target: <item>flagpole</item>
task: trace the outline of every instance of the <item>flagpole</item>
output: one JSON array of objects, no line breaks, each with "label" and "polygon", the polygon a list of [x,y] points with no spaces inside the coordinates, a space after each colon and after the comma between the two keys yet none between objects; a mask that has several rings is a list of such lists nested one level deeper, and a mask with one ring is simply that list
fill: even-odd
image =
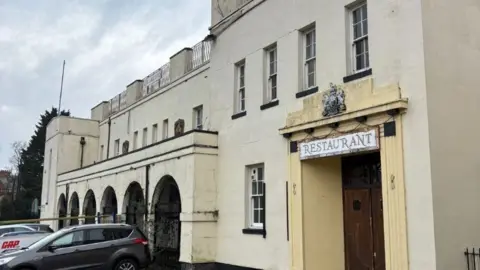
[{"label": "flagpole", "polygon": [[61,103],[62,99],[63,85],[64,77],[65,65],[65,61],[64,59],[63,64],[61,80],[61,84],[59,97],[58,114],[59,115],[61,115]]}]

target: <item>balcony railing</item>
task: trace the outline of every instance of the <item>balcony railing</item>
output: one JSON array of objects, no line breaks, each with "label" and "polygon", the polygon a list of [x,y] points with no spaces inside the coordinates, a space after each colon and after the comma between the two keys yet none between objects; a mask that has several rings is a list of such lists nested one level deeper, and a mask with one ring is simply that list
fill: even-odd
[{"label": "balcony railing", "polygon": [[143,80],[143,85],[140,93],[136,94],[134,100],[129,101],[127,97],[128,94],[126,90],[112,98],[109,102],[109,111],[106,117],[107,117],[118,112],[132,104],[146,97],[151,94],[164,88],[174,81],[199,68],[206,64],[210,61],[211,41],[201,41],[193,46],[191,49],[191,56],[189,55],[185,64],[185,70],[181,76],[176,78],[171,78],[170,71],[171,67],[169,62],[159,68],[147,76]]}]

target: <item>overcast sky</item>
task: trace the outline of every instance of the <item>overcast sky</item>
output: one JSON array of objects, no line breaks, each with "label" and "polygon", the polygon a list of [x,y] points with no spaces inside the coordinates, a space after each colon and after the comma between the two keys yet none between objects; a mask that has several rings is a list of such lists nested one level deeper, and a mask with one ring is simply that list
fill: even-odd
[{"label": "overcast sky", "polygon": [[168,61],[169,57],[181,49],[193,45],[205,37],[210,21],[210,1],[204,0],[45,0],[38,1],[26,0],[0,0],[0,168],[9,165],[8,159],[11,155],[11,143],[17,140],[28,141],[39,119],[40,114],[53,106],[57,107],[61,76],[62,62],[66,59],[66,66],[62,107],[71,111],[74,116],[89,117],[91,108],[103,100],[108,100],[125,89],[126,85],[136,79],[141,79]]}]

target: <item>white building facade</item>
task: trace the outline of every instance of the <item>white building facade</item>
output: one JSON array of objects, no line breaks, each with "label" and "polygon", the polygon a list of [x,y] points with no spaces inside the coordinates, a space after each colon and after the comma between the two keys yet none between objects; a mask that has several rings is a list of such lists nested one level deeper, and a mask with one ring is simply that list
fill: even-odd
[{"label": "white building facade", "polygon": [[[469,132],[458,132],[464,123],[471,123],[477,110],[474,102],[480,95],[469,90],[480,85],[479,77],[469,73],[479,68],[480,32],[468,27],[479,24],[480,5],[466,0],[411,1],[263,0],[212,0],[212,26],[205,40],[172,56],[168,63],[141,80],[135,80],[118,96],[93,108],[90,119],[57,116],[47,127],[42,198],[42,217],[87,216],[86,222],[98,222],[96,216],[113,216],[120,221],[137,224],[147,231],[155,251],[166,250],[185,266],[212,267],[207,269],[356,269],[364,259],[367,269],[424,270],[465,268],[464,248],[480,245],[480,237],[472,234],[480,223],[480,216],[475,214],[480,185],[471,179],[478,178],[475,161],[480,147],[469,143],[480,131],[476,125],[468,124]],[[335,138],[344,133],[358,134],[358,126],[376,134],[378,141],[367,152],[377,156],[382,185],[367,187],[369,194],[380,191],[378,217],[370,213],[366,220],[379,220],[381,234],[371,233],[369,240],[358,240],[362,247],[371,242],[373,248],[357,256],[349,237],[349,222],[355,216],[347,214],[345,178],[345,152],[304,162],[298,159],[298,146],[305,142]],[[460,95],[466,96],[454,114],[447,114],[446,109]],[[328,91],[337,93],[334,106],[323,98],[332,98]],[[362,200],[354,199],[353,208],[360,208]],[[374,209],[373,195],[369,195],[369,208]],[[454,69],[444,66],[446,62],[457,64]],[[54,226],[64,226],[64,221],[55,221]],[[354,225],[365,226],[359,218]],[[443,34],[435,25],[442,25]]]}]

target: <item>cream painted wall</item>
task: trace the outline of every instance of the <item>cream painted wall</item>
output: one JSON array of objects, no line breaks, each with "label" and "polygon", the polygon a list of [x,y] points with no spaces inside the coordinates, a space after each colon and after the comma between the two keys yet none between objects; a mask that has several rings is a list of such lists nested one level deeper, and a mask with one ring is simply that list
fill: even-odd
[{"label": "cream painted wall", "polygon": [[[142,133],[144,128],[148,128],[147,135],[147,139],[149,145],[152,141],[152,125],[158,124],[158,141],[161,141],[163,122],[164,118],[169,120],[169,137],[174,136],[174,122],[180,118],[185,120],[185,130],[192,130],[193,108],[203,104],[204,129],[211,129],[211,122],[209,118],[210,103],[209,74],[209,67],[207,65],[166,87],[164,90],[156,92],[143,100],[136,103],[125,110],[111,117],[111,136],[109,153],[109,157],[114,157],[114,141],[120,138],[120,147],[125,140],[130,141],[130,152],[133,148],[133,140],[134,132],[138,130],[138,149],[142,144]],[[104,145],[104,151],[103,156],[105,160],[108,141],[108,119],[100,124],[100,145]]]},{"label": "cream painted wall", "polygon": [[[164,176],[168,175],[174,178],[180,191],[182,206],[182,212],[186,217],[182,222],[182,231],[181,260],[185,262],[210,262],[215,260],[216,250],[216,223],[208,213],[200,217],[194,215],[193,213],[214,212],[216,208],[215,201],[205,206],[205,202],[210,202],[216,193],[215,186],[215,174],[217,163],[217,155],[215,134],[197,133],[191,133],[174,140],[150,147],[144,150],[119,157],[82,170],[75,171],[60,175],[56,189],[57,197],[65,191],[68,182],[71,195],[75,192],[79,195],[80,215],[84,214],[85,197],[88,190],[92,190],[95,196],[96,212],[102,212],[105,193],[106,188],[110,186],[114,188],[117,200],[118,213],[125,213],[127,202],[126,192],[129,186],[133,181],[139,183],[142,189],[146,189],[146,165],[150,165],[150,177],[148,207],[151,212],[153,199],[158,184]],[[195,143],[210,146],[205,148],[196,147],[184,148]],[[171,151],[167,149],[183,149],[164,155],[159,155]],[[211,184],[211,189],[200,187],[206,183]],[[200,185],[197,189],[196,185]]]},{"label": "cream painted wall", "polygon": [[[300,51],[300,28],[316,23],[317,79],[320,91],[326,90],[330,82],[340,84],[347,73],[346,6],[353,3],[349,0],[302,0],[253,0],[260,4],[246,13],[217,37],[211,56],[211,63],[175,82],[171,85],[111,117],[111,137],[108,156],[113,157],[114,141],[120,138],[120,147],[125,140],[129,140],[131,151],[134,130],[139,132],[137,145],[141,145],[143,127],[148,127],[148,141],[150,145],[152,124],[158,124],[158,139],[162,138],[162,120],[169,118],[169,135],[173,136],[173,124],[179,118],[185,119],[187,131],[192,128],[192,108],[203,104],[205,128],[218,131],[219,158],[214,169],[211,158],[177,162],[169,160],[152,167],[152,173],[158,178],[168,171],[192,183],[183,187],[207,196],[195,203],[189,199],[183,202],[193,209],[210,209],[216,204],[220,213],[216,228],[198,229],[200,233],[216,231],[215,237],[210,239],[208,245],[216,245],[216,261],[265,269],[284,269],[289,263],[286,220],[285,183],[288,179],[288,142],[278,134],[278,129],[284,126],[287,114],[302,109],[302,99],[295,98],[301,84]],[[394,1],[368,0],[370,62],[373,69],[373,83],[376,90],[392,84],[401,87],[402,96],[409,99],[408,112],[402,118],[409,255],[410,270],[448,269],[461,262],[464,245],[479,244],[464,229],[455,240],[450,237],[458,234],[452,216],[465,222],[469,228],[477,227],[478,218],[466,215],[476,211],[475,194],[479,187],[471,179],[475,178],[474,164],[476,148],[469,144],[477,133],[475,126],[469,125],[470,132],[458,132],[462,123],[445,110],[460,92],[467,98],[455,112],[476,112],[474,90],[478,83],[466,70],[477,70],[478,38],[471,27],[477,22],[478,4],[464,0],[455,5],[442,0],[440,5],[432,1]],[[47,187],[56,181],[57,172],[65,171],[79,163],[77,154],[67,161],[62,160],[78,142],[77,137],[66,137],[67,128],[60,132],[59,122],[52,121],[47,131],[46,159],[50,148],[53,153],[51,171],[45,170],[43,179],[42,204],[48,200],[49,204],[42,212],[42,216],[55,216],[54,207],[66,181],[71,182],[71,193],[78,190],[81,204],[88,188],[94,189],[98,208],[104,190],[109,182],[121,194],[116,196],[120,207],[127,183],[144,177],[142,170],[125,170],[115,176],[112,164],[137,160],[149,155],[149,151],[165,151],[166,147],[145,150],[82,170],[61,175],[58,189]],[[242,230],[246,224],[245,193],[245,166],[264,162],[267,194],[267,239],[257,235],[243,235]],[[276,42],[278,50],[278,85],[279,105],[265,110],[259,110],[263,103],[264,71],[264,48]],[[246,58],[246,116],[232,120],[234,95],[234,63]],[[96,130],[88,119],[71,125],[85,125],[92,133],[92,138],[99,137],[95,154],[88,148],[88,162],[104,160],[107,153],[100,153],[100,145],[104,145],[104,152],[108,149],[108,120],[103,121]],[[461,200],[453,202],[443,200],[451,191],[467,200],[469,206]],[[96,176],[87,180],[85,175],[102,170],[108,171],[104,177]],[[445,157],[452,152],[464,157],[459,162]],[[444,119],[451,119],[455,128],[447,130]],[[462,136],[455,144],[445,145],[454,136]],[[438,28],[437,24],[455,20],[454,24]],[[453,19],[444,20],[448,11],[457,16]],[[216,182],[215,188],[210,182],[212,174]],[[187,236],[184,241],[194,241],[195,237]],[[214,255],[202,253],[197,258]],[[470,3],[472,8],[462,13]],[[440,34],[444,29],[449,35]],[[436,222],[434,235],[434,212]],[[448,66],[443,63],[457,63]],[[88,145],[95,145],[94,139]]]},{"label": "cream painted wall", "polygon": [[480,2],[473,0],[461,0],[455,1],[443,0],[429,1],[423,0],[422,6],[428,109],[433,193],[437,266],[437,270],[461,269],[465,263],[463,252],[466,247],[479,247],[480,241],[478,230],[480,223],[480,206],[479,201],[480,187],[478,165],[480,146],[476,141],[480,134],[480,129],[475,123],[480,112],[480,94],[478,90],[480,79],[477,73],[480,69],[480,32],[478,28],[480,24]]},{"label": "cream painted wall", "polygon": [[51,120],[47,127],[46,136],[44,168],[42,183],[42,205],[41,218],[49,218],[58,216],[57,208],[58,198],[61,193],[57,193],[56,185],[57,179],[57,175],[68,170],[76,169],[80,167],[80,138],[85,137],[86,143],[84,151],[84,166],[92,164],[96,159],[96,154],[98,147],[98,141],[99,133],[98,126],[99,122],[93,120],[62,116],[58,116]]},{"label": "cream painted wall", "polygon": [[337,157],[310,160],[301,162],[302,172],[302,189],[307,192],[303,192],[304,229],[305,269],[316,269],[345,270],[343,207],[343,200],[341,159],[338,155]]},{"label": "cream painted wall", "polygon": [[[346,34],[346,6],[354,2],[349,0],[339,1],[332,0],[314,1],[267,0],[245,14],[217,37],[211,56],[213,97],[211,101],[213,122],[220,132],[219,195],[219,208],[228,209],[228,219],[219,221],[219,244],[218,261],[238,263],[259,254],[264,254],[256,266],[277,270],[287,263],[286,236],[282,236],[285,226],[285,203],[276,199],[273,205],[271,199],[284,197],[284,185],[287,178],[286,164],[287,148],[286,141],[275,134],[277,129],[285,125],[286,114],[301,109],[301,99],[296,99],[294,94],[300,90],[299,72],[300,29],[315,22],[317,41],[317,80],[321,91],[326,90],[330,82],[341,85],[343,77],[347,75]],[[429,135],[426,108],[425,75],[421,10],[420,1],[390,1],[368,0],[370,58],[375,88],[395,84],[402,88],[402,96],[409,98],[409,109],[404,118],[405,154],[405,173],[407,189],[407,212],[410,267],[414,270],[434,269],[435,263],[430,166]],[[266,163],[266,175],[269,191],[267,201],[269,224],[276,224],[277,237],[267,237],[266,241],[256,236],[242,236],[241,229],[244,222],[244,211],[234,210],[233,206],[243,203],[244,177],[244,166],[261,161]],[[276,42],[278,49],[278,79],[279,105],[263,111],[259,109],[263,102],[263,48]],[[246,58],[246,100],[247,116],[232,121],[234,93],[234,63]],[[235,240],[235,247],[242,246],[248,247],[240,256],[231,251],[230,243],[220,239],[227,237]],[[271,163],[275,170],[268,170]]]}]

